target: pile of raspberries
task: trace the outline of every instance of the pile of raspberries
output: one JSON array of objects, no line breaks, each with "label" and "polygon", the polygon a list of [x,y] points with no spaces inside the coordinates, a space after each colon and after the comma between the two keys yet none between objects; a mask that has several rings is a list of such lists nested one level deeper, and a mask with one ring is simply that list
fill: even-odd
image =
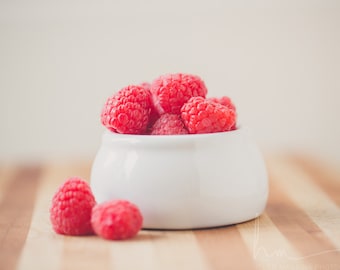
[{"label": "pile of raspberries", "polygon": [[136,205],[129,201],[121,199],[115,199],[106,201],[101,203],[97,203],[89,185],[86,180],[79,177],[70,177],[60,186],[53,196],[50,208],[50,220],[54,231],[58,234],[76,236],[87,235],[91,235],[95,234],[107,240],[123,240],[135,237],[142,227],[143,221],[143,217],[139,209]]},{"label": "pile of raspberries", "polygon": [[[207,98],[207,89],[204,82],[198,76],[178,73],[160,76],[154,82],[137,85],[130,85],[122,89],[112,96],[108,98],[101,114],[101,123],[112,132],[124,134],[165,135],[193,134],[223,132],[236,129],[236,109],[229,97],[224,96],[220,98]],[[134,237],[142,229],[143,217],[138,207],[129,201],[117,199],[97,204],[90,187],[86,181],[78,177],[71,177],[62,184],[53,196],[50,211],[50,220],[55,233],[66,235],[83,235],[96,234],[108,240],[122,240]]]},{"label": "pile of raspberries", "polygon": [[101,114],[101,121],[104,126],[112,132],[124,134],[157,135],[169,135],[192,134],[210,133],[230,131],[236,129],[236,109],[230,98],[226,96],[219,98],[207,97],[207,88],[203,80],[199,77],[194,75],[178,73],[176,74],[169,74],[160,76],[151,83],[143,83],[139,85],[130,85],[123,88],[107,99]]}]

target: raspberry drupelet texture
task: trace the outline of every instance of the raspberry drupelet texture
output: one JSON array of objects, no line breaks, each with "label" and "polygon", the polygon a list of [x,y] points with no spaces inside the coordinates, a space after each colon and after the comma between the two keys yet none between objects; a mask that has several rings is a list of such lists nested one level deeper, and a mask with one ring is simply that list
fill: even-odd
[{"label": "raspberry drupelet texture", "polygon": [[227,107],[213,101],[205,99],[201,97],[193,97],[186,103],[182,106],[181,111],[181,116],[186,127],[191,134],[202,133],[210,133],[228,131],[235,125],[236,117],[236,113],[232,110]]},{"label": "raspberry drupelet texture", "polygon": [[219,98],[213,97],[207,98],[207,100],[210,100],[225,106],[232,110],[236,112],[236,108],[232,101],[229,97],[225,96],[223,96]]},{"label": "raspberry drupelet texture", "polygon": [[225,106],[227,107],[235,113],[235,123],[230,129],[230,130],[234,130],[237,129],[236,124],[236,120],[237,116],[236,107],[230,98],[226,96],[223,96],[219,98],[213,97],[207,98],[207,100],[210,100]]},{"label": "raspberry drupelet texture", "polygon": [[180,115],[174,114],[164,114],[160,116],[160,117],[154,124],[152,127],[150,135],[171,135],[188,134],[188,130],[185,127]]},{"label": "raspberry drupelet texture", "polygon": [[78,177],[74,177],[67,180],[62,184],[54,195],[52,200],[52,204],[50,210],[50,218],[54,231],[59,234],[70,235],[84,235],[93,234],[93,230],[91,224],[91,217],[92,209],[96,203],[95,199],[87,182]]},{"label": "raspberry drupelet texture", "polygon": [[143,218],[140,211],[137,206],[130,202],[125,200],[112,200],[97,205],[93,208],[91,222],[95,233],[105,239],[112,240],[122,240],[134,237],[138,233],[142,226]]},{"label": "raspberry drupelet texture", "polygon": [[147,128],[152,107],[151,92],[140,85],[131,85],[122,89],[112,96],[107,99],[101,114],[101,123],[110,130],[114,132],[128,134],[144,134]]},{"label": "raspberry drupelet texture", "polygon": [[[151,99],[151,106],[149,120],[147,127],[148,131],[147,133],[150,133],[150,130],[153,125],[159,117],[158,111],[156,109],[153,102],[152,97]],[[147,82],[144,82],[140,84],[142,87],[149,91],[151,90],[151,84]],[[151,96],[151,91],[150,94]]]},{"label": "raspberry drupelet texture", "polygon": [[142,82],[141,84],[140,82],[140,87],[141,85],[144,89],[149,90],[151,89],[151,83],[147,82]]},{"label": "raspberry drupelet texture", "polygon": [[200,96],[205,97],[207,93],[207,89],[203,80],[199,77],[195,75],[185,74],[179,73],[177,74],[173,74],[163,75],[157,78],[151,85],[151,89],[154,105],[156,109],[160,115],[165,113],[180,114],[180,110],[183,104],[187,102],[191,97]]}]

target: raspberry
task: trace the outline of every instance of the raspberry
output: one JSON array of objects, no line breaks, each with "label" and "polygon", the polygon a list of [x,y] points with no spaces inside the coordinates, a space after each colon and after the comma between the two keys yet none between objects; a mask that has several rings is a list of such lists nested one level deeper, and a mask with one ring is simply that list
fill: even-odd
[{"label": "raspberry", "polygon": [[144,82],[139,85],[142,86],[144,89],[149,90],[151,89],[151,84],[148,82]]},{"label": "raspberry", "polygon": [[108,98],[101,113],[101,123],[110,130],[114,132],[128,134],[141,134],[145,132],[147,127],[152,106],[151,101],[151,95],[150,91],[141,86],[130,85],[122,89],[113,96]]},{"label": "raspberry", "polygon": [[228,131],[234,126],[236,119],[236,114],[233,110],[229,110],[227,107],[213,101],[205,99],[201,97],[192,97],[181,109],[181,116],[185,125],[190,133],[210,133]]},{"label": "raspberry", "polygon": [[106,239],[111,240],[121,240],[131,238],[136,235],[142,226],[143,218],[137,206],[128,201],[124,200],[111,200],[97,205],[93,208],[91,222],[94,230],[96,234]]},{"label": "raspberry", "polygon": [[225,106],[234,111],[236,111],[236,107],[235,106],[229,97],[225,96],[223,96],[219,98],[214,97],[208,98],[206,99],[209,100],[210,100]]},{"label": "raspberry", "polygon": [[[229,97],[225,96],[220,97],[222,98],[210,97],[212,98],[207,98],[207,100],[210,100],[225,106],[229,108],[229,109],[234,111],[235,115],[236,113],[236,108],[235,106]],[[236,128],[236,121],[235,119],[235,124],[229,129],[231,130],[235,130]],[[235,117],[236,119],[236,114]]]},{"label": "raspberry", "polygon": [[185,127],[180,115],[174,114],[162,114],[159,119],[156,121],[151,130],[151,135],[167,135],[184,134],[188,134],[188,130]]},{"label": "raspberry", "polygon": [[87,182],[78,177],[74,177],[67,180],[62,184],[54,195],[52,201],[52,205],[50,209],[50,218],[54,231],[59,234],[70,235],[84,235],[93,234],[91,223],[91,214],[93,206],[96,204],[95,199]]},{"label": "raspberry", "polygon": [[[148,132],[159,117],[159,115],[153,103],[153,100],[151,99],[151,106],[149,120],[147,127],[148,129]],[[147,82],[144,82],[140,84],[140,85],[149,91],[150,91],[151,87],[151,84]],[[151,91],[150,94],[151,96]]]},{"label": "raspberry", "polygon": [[149,121],[147,127],[148,125],[148,130],[151,130],[153,126],[155,123],[159,118],[160,117],[158,113],[154,107],[152,107],[149,118]]},{"label": "raspberry", "polygon": [[180,114],[180,110],[183,104],[188,101],[191,97],[200,96],[205,97],[207,93],[207,89],[204,83],[198,76],[178,73],[179,74],[170,74],[161,76],[154,81],[151,86],[151,90],[154,104],[159,114],[168,113],[176,114]]}]

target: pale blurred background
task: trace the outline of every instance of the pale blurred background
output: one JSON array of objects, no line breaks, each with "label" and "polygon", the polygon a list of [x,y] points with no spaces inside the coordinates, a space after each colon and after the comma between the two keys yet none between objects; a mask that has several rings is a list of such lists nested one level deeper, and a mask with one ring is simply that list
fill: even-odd
[{"label": "pale blurred background", "polygon": [[151,80],[162,74],[176,72],[197,74],[205,81],[211,96],[229,95],[238,108],[239,122],[250,127],[263,152],[301,152],[319,156],[340,163],[339,139],[340,135],[340,0],[238,1],[197,1],[191,0],[155,1],[92,1],[0,0],[0,160],[20,160],[93,159],[99,145],[103,129],[99,120],[100,111],[107,97],[126,85]]}]

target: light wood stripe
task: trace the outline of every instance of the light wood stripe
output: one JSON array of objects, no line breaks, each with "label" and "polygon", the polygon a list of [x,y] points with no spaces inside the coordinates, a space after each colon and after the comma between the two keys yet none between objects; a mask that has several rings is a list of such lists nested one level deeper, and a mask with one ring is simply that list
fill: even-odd
[{"label": "light wood stripe", "polygon": [[194,232],[197,238],[198,243],[211,267],[213,269],[219,270],[220,269],[256,269],[256,266],[253,260],[252,255],[248,249],[241,236],[236,226],[231,226],[213,229],[199,230]]},{"label": "light wood stripe", "polygon": [[0,269],[15,269],[17,262],[26,239],[32,214],[36,192],[37,187],[39,183],[39,177],[41,173],[41,168],[37,167],[20,167],[9,184],[3,196],[0,206],[0,215],[1,219],[0,224]]},{"label": "light wood stripe", "polygon": [[[290,259],[298,261],[301,260],[307,262],[312,266],[317,264],[326,266],[332,264],[337,264],[340,258],[338,253],[333,251],[337,249],[322,230],[310,218],[310,217],[291,200],[289,191],[285,190],[282,185],[283,181],[289,182],[287,175],[277,174],[275,166],[272,162],[270,168],[271,183],[270,188],[270,203],[267,208],[266,211],[271,219],[277,227],[300,253],[299,257]],[[305,191],[300,190],[299,195]]]},{"label": "light wood stripe", "polygon": [[57,166],[59,167],[46,167],[41,178],[41,183],[38,189],[34,212],[31,223],[25,246],[19,261],[18,269],[43,269],[58,270],[61,262],[61,254],[63,242],[63,238],[53,232],[49,217],[49,210],[52,197],[57,188],[65,178],[65,168]]},{"label": "light wood stripe", "polygon": [[308,176],[309,179],[311,180],[319,187],[340,207],[340,172],[339,168],[336,168],[327,164],[323,161],[304,156],[295,155],[286,158],[291,161],[291,163],[296,165],[303,169]]},{"label": "light wood stripe", "polygon": [[253,259],[259,269],[303,269],[304,263],[303,261],[297,261],[289,259],[291,258],[295,258],[301,255],[299,253],[296,249],[286,238],[275,225],[266,213],[264,213],[255,220],[236,225],[239,231],[250,252]]},{"label": "light wood stripe", "polygon": [[135,238],[123,241],[112,241],[110,247],[110,255],[111,265],[113,269],[157,269],[157,262],[155,259],[155,251],[152,242],[159,237],[162,237],[162,233],[155,231],[144,231],[146,230],[140,232]]},{"label": "light wood stripe", "polygon": [[191,269],[210,269],[205,260],[205,257],[198,245],[200,245],[192,231],[162,231],[162,234],[152,240],[153,245],[154,249],[154,259],[156,260],[157,264],[155,269],[184,269],[182,270]]},{"label": "light wood stripe", "polygon": [[110,247],[111,243],[100,238],[96,236],[78,236],[74,237],[70,236],[62,236],[63,245],[63,249],[59,257],[60,263],[61,264],[59,269],[65,270],[82,269],[111,269],[110,258]]},{"label": "light wood stripe", "polygon": [[[276,174],[275,178],[279,181],[281,186],[289,193],[291,198],[310,218],[327,236],[332,241],[335,246],[340,249],[340,209],[330,197],[312,181],[310,181],[310,175],[308,174],[295,163],[288,159],[283,158],[276,161],[273,159],[271,163],[272,172]],[[281,180],[286,179],[286,182]]]}]

